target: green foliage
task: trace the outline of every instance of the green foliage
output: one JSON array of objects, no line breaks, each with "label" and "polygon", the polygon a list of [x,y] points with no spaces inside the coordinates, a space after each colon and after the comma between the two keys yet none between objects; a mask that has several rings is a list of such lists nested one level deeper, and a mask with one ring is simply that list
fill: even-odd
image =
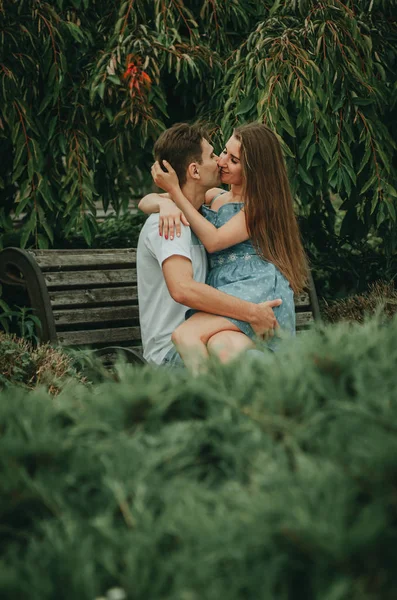
[{"label": "green foliage", "polygon": [[218,136],[227,137],[237,123],[258,118],[270,124],[282,136],[301,216],[308,220],[310,232],[319,246],[333,227],[335,212],[328,192],[339,192],[346,212],[340,235],[362,241],[370,230],[377,230],[389,255],[396,250],[395,144],[397,0],[333,0],[243,1],[203,0],[120,0],[113,4],[102,0],[56,0],[51,3],[34,0],[0,2],[0,149],[3,158],[0,175],[0,227],[3,231],[12,229],[11,211],[24,218],[21,245],[50,246],[59,238],[81,228],[89,245],[96,234],[95,199],[120,211],[144,181],[150,162],[152,140],[171,122],[199,117],[221,125]]},{"label": "green foliage", "polygon": [[66,234],[81,227],[89,244],[96,231],[94,200],[102,200],[105,210],[110,203],[118,211],[127,204],[132,192],[137,190],[150,161],[150,141],[157,137],[167,121],[169,76],[175,97],[183,96],[182,104],[193,107],[191,90],[195,89],[194,105],[203,102],[214,89],[215,79],[221,75],[222,61],[218,52],[231,45],[221,28],[235,26],[238,21],[247,23],[250,15],[255,13],[253,0],[248,0],[245,7],[232,3],[210,1],[192,2],[192,8],[178,0],[130,0],[111,3],[100,0],[56,0],[51,3],[33,0],[0,2],[0,60],[0,147],[3,161],[0,176],[0,227],[4,230],[11,229],[10,211],[15,210],[16,217],[24,214],[22,248],[33,235],[33,244],[41,248],[49,247],[62,229]]},{"label": "green foliage", "polygon": [[38,338],[36,334],[41,325],[38,317],[34,315],[32,309],[25,307],[21,307],[15,306],[11,307],[1,298],[2,286],[0,286],[0,325],[4,332],[16,331],[18,335],[26,340],[30,340],[37,343],[38,342]]},{"label": "green foliage", "polygon": [[311,233],[309,224],[305,221],[301,221],[303,237],[318,295],[328,301],[338,299],[355,294],[360,294],[368,290],[370,285],[380,279],[391,282],[395,281],[397,276],[397,254],[389,255],[385,250],[383,240],[370,235],[365,241],[352,241],[333,233],[324,234],[324,239],[317,244],[311,240]]},{"label": "green foliage", "polygon": [[88,600],[124,591],[126,599],[262,600],[395,600],[397,589],[395,562],[397,503],[396,486],[397,458],[396,345],[397,319],[384,326],[377,319],[360,326],[340,325],[308,333],[264,361],[240,361],[225,368],[214,364],[208,374],[195,379],[184,373],[158,369],[120,367],[118,383],[108,382],[89,388],[77,384],[69,386],[54,399],[41,391],[27,393],[17,388],[5,391],[0,405],[1,529],[0,597],[5,598]]},{"label": "green foliage", "polygon": [[74,368],[72,358],[63,352],[48,345],[34,346],[28,341],[0,332],[0,390],[16,385],[20,385],[32,389],[38,386],[45,386],[51,395],[58,394],[61,388],[69,382],[70,378],[75,378],[82,381],[81,377]]},{"label": "green foliage", "polygon": [[396,169],[392,162],[396,152],[396,78],[397,4],[395,0],[388,2],[327,0],[326,2],[290,0],[286,2],[275,2],[263,20],[259,22],[228,64],[230,68],[213,104],[216,116],[226,137],[231,133],[234,126],[243,120],[262,119],[281,136],[287,157],[293,190],[299,204],[300,215],[308,220],[308,226],[317,244],[324,248],[324,233],[333,229],[335,211],[329,192],[338,193],[343,201],[342,209],[346,211],[340,236],[362,241],[371,230],[377,230],[383,239],[388,253],[394,253],[397,245],[396,224]]},{"label": "green foliage", "polygon": [[[98,230],[92,242],[91,246],[95,248],[133,248],[137,246],[140,230],[147,217],[148,216],[138,211],[137,213],[127,213],[123,215],[114,215],[106,217],[102,222],[98,224]],[[73,247],[77,247],[85,242],[81,231],[80,236],[76,235],[69,240]]]}]

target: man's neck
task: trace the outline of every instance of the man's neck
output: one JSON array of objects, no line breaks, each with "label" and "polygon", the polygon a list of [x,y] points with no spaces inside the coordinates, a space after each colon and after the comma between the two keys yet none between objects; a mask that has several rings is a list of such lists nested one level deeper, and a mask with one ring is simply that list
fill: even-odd
[{"label": "man's neck", "polygon": [[199,209],[205,201],[205,190],[194,182],[188,182],[181,187],[181,189],[183,194],[196,209]]}]

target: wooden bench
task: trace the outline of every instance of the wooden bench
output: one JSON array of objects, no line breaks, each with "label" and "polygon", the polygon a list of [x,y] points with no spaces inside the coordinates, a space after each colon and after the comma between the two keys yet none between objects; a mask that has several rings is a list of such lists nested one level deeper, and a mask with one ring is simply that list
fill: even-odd
[{"label": "wooden bench", "polygon": [[[37,333],[40,341],[68,347],[89,347],[97,349],[100,354],[109,355],[121,349],[129,362],[143,362],[137,298],[136,249],[94,250],[22,250],[18,248],[6,248],[0,252],[0,281],[11,286],[21,286],[26,289],[31,307],[41,323],[41,330]],[[297,332],[307,329],[313,321],[321,318],[314,285],[311,278],[309,290],[295,298]]]}]

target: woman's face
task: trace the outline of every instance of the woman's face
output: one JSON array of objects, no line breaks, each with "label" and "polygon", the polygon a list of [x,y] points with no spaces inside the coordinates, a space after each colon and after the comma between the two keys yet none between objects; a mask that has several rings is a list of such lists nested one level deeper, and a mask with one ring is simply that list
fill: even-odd
[{"label": "woman's face", "polygon": [[218,166],[220,170],[221,179],[222,183],[229,185],[242,185],[242,168],[240,160],[240,152],[241,144],[233,135],[226,144],[225,148],[218,158]]}]

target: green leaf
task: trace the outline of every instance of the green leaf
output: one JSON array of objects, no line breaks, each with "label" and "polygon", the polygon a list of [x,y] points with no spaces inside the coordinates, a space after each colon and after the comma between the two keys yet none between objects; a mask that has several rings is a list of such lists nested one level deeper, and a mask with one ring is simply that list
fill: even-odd
[{"label": "green leaf", "polygon": [[52,229],[48,223],[48,221],[47,220],[43,222],[42,225],[48,237],[52,244],[53,244],[54,240],[53,230]]},{"label": "green leaf", "polygon": [[373,176],[369,178],[367,182],[365,183],[360,192],[360,195],[364,194],[368,189],[376,183],[378,182],[378,178],[376,174],[373,175]]},{"label": "green leaf", "polygon": [[42,102],[41,103],[37,114],[40,115],[42,114],[51,102],[53,99],[52,90],[48,90],[45,95]]},{"label": "green leaf", "polygon": [[328,162],[331,160],[332,156],[330,145],[327,140],[323,137],[320,137],[319,142],[319,150],[321,155],[326,162]]},{"label": "green leaf", "polygon": [[290,134],[294,136],[292,137],[295,137],[295,133],[294,128],[292,124],[288,113],[284,106],[280,105],[279,106],[279,111],[283,117],[289,129],[294,133]]},{"label": "green leaf", "polygon": [[38,245],[40,249],[48,249],[49,245],[48,243],[48,239],[43,235],[42,234],[38,234],[37,238],[38,240]]},{"label": "green leaf", "polygon": [[367,106],[376,102],[374,98],[360,98],[356,97],[352,99],[352,103],[355,105],[360,106]]},{"label": "green leaf", "polygon": [[386,201],[386,205],[390,215],[393,221],[396,222],[396,211],[394,203],[391,201]]},{"label": "green leaf", "polygon": [[103,101],[104,96],[105,86],[105,82],[102,82],[98,85],[97,90],[98,94]]},{"label": "green leaf", "polygon": [[358,170],[357,175],[359,175],[362,171],[367,163],[371,155],[371,148],[369,145],[364,154]]},{"label": "green leaf", "polygon": [[84,35],[80,28],[76,25],[70,21],[65,21],[66,24],[72,36],[77,42],[82,42],[80,41],[84,40]]},{"label": "green leaf", "polygon": [[31,157],[28,161],[28,174],[29,180],[32,180],[35,170],[33,158]]},{"label": "green leaf", "polygon": [[31,217],[26,225],[25,225],[23,233],[21,237],[21,248],[25,248],[26,245],[32,233],[35,229],[37,216],[35,211],[33,211]]},{"label": "green leaf", "polygon": [[115,84],[119,86],[121,85],[121,82],[118,76],[114,75],[108,75],[107,78],[110,81]]},{"label": "green leaf", "polygon": [[312,186],[314,185],[313,179],[310,176],[302,167],[300,163],[298,166],[298,172],[304,182],[309,185]]},{"label": "green leaf", "polygon": [[295,132],[292,126],[288,124],[289,123],[281,119],[278,120],[278,125],[282,127],[286,132],[292,136],[290,137],[296,137],[295,134]]},{"label": "green leaf", "polygon": [[346,192],[348,196],[351,194],[351,181],[349,176],[346,170],[344,164],[341,168],[341,173],[342,179]]},{"label": "green leaf", "polygon": [[269,11],[269,17],[272,17],[277,10],[279,9],[281,2],[281,0],[274,0],[274,1],[270,10]]},{"label": "green leaf", "polygon": [[37,189],[38,189],[48,208],[52,209],[54,204],[50,189],[47,181],[44,177],[42,178],[41,178]]},{"label": "green leaf", "polygon": [[15,211],[15,216],[18,217],[19,217],[22,212],[23,212],[30,200],[30,197],[27,197],[17,204],[17,207]]},{"label": "green leaf", "polygon": [[235,112],[236,116],[242,115],[252,110],[256,103],[254,98],[250,97],[246,97],[239,103],[237,107]]},{"label": "green leaf", "polygon": [[343,164],[343,168],[346,170],[349,175],[350,178],[354,185],[356,185],[357,178],[355,173],[351,166],[345,161]]},{"label": "green leaf", "polygon": [[89,246],[91,245],[92,237],[91,231],[88,220],[85,217],[82,223],[82,229],[84,237],[86,241]]},{"label": "green leaf", "polygon": [[390,184],[386,184],[386,190],[387,194],[395,198],[397,198],[397,192],[395,188]]},{"label": "green leaf", "polygon": [[304,158],[303,157],[310,143],[314,144],[315,146],[315,139],[313,139],[314,128],[314,124],[311,122],[308,127],[306,136],[302,142],[299,147],[298,152],[300,158]]},{"label": "green leaf", "polygon": [[15,172],[23,155],[26,148],[25,140],[23,139],[22,139],[19,146],[16,154],[15,157],[13,165],[14,172]]}]

